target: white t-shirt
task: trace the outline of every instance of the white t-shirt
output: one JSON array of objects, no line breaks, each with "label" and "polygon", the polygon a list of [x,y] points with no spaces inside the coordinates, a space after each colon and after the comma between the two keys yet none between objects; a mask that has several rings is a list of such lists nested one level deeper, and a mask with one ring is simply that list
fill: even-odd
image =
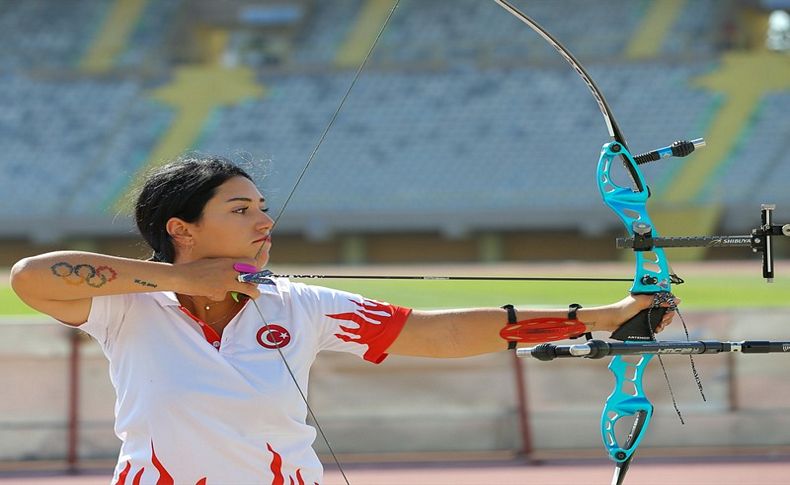
[{"label": "white t-shirt", "polygon": [[208,485],[227,484],[313,484],[322,482],[322,465],[311,446],[316,436],[315,429],[305,423],[307,409],[278,352],[280,346],[302,389],[307,393],[309,370],[319,350],[349,351],[377,364],[387,357],[385,351],[397,337],[411,311],[349,293],[277,279],[271,285],[260,285],[261,296],[256,300],[268,325],[268,329],[250,300],[224,330],[221,338],[181,306],[172,292],[119,295],[93,298],[89,319],[80,328],[97,339],[110,363],[110,376],[117,393],[115,433],[123,441],[113,479],[113,484],[151,484],[176,483]]}]

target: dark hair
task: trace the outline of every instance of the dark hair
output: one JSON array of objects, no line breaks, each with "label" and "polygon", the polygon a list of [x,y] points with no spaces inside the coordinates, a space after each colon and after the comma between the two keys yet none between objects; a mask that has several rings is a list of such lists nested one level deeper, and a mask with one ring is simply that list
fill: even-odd
[{"label": "dark hair", "polygon": [[138,230],[153,251],[153,256],[148,260],[172,263],[175,258],[175,249],[171,238],[166,229],[166,222],[173,217],[177,217],[187,222],[197,222],[202,216],[205,205],[215,194],[216,188],[233,177],[241,176],[253,181],[249,174],[229,160],[219,156],[188,156],[167,164],[157,169],[148,176],[138,196],[135,206],[135,217]]}]

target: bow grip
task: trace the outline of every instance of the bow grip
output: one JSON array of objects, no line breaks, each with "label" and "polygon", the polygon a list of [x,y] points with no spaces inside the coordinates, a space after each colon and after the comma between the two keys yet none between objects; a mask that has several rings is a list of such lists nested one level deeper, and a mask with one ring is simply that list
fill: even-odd
[{"label": "bow grip", "polygon": [[616,340],[623,341],[635,340],[638,341],[651,341],[655,340],[655,331],[666,313],[668,307],[656,307],[643,310],[620,326],[611,334],[611,338]]}]

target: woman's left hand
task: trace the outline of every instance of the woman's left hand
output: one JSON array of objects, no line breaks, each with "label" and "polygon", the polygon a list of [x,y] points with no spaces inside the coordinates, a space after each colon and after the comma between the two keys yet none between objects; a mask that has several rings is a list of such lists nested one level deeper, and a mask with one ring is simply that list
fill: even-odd
[{"label": "woman's left hand", "polygon": [[[640,312],[641,311],[650,308],[653,303],[654,295],[629,295],[618,302],[610,306],[612,310],[612,318],[610,326],[606,330],[613,331]],[[656,333],[663,331],[672,321],[677,312],[668,310],[655,330]],[[675,296],[674,301],[675,306],[679,305],[681,300]],[[670,303],[662,303],[661,307],[669,307]]]}]

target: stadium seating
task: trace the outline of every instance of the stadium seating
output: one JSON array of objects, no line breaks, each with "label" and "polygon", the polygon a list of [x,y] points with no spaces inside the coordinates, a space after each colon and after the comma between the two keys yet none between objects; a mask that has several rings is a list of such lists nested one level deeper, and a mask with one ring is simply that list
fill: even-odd
[{"label": "stadium seating", "polygon": [[[375,213],[405,214],[428,210],[439,214],[502,211],[527,212],[546,208],[587,209],[596,196],[593,176],[601,144],[609,139],[602,117],[583,83],[568,69],[459,69],[411,74],[369,71],[359,84],[305,178],[289,209],[290,216],[325,213],[343,215]],[[271,157],[268,177],[262,182],[274,207],[278,207],[296,179],[349,82],[351,73],[283,76],[264,80],[273,93],[268,99],[219,110],[200,146],[201,151],[227,153],[239,149]],[[679,89],[679,85],[703,69],[692,65],[665,67],[622,64],[592,70],[605,92],[610,93],[613,110],[626,128],[634,151],[644,151],[669,144],[676,139],[698,136],[714,97],[700,90]],[[652,180],[660,180],[672,171],[677,159],[648,167]]]},{"label": "stadium seating", "polygon": [[159,67],[166,63],[167,59],[163,56],[164,49],[162,48],[168,40],[168,35],[173,31],[179,7],[184,3],[180,0],[156,0],[148,2],[126,48],[116,59],[116,64],[120,67],[146,67],[155,66]]},{"label": "stadium seating", "polygon": [[[517,20],[511,17],[492,1],[466,0],[420,0],[401,2],[391,22],[378,44],[372,61],[386,64],[425,63],[453,64],[473,62],[487,64],[500,62],[562,63],[551,47]],[[515,2],[547,28],[581,59],[588,61],[616,58],[622,54],[628,42],[639,27],[648,3],[617,0],[604,0],[593,2],[585,0],[565,0],[559,4],[553,0],[538,0],[527,2]],[[318,2],[316,10],[294,57],[294,62],[331,64],[335,53],[361,4],[361,0],[339,0],[331,2]],[[688,3],[685,13],[679,16],[661,50],[665,55],[686,57],[692,54],[713,54],[713,33],[717,27],[715,2],[711,0],[696,0]]]},{"label": "stadium seating", "polygon": [[710,199],[723,201],[728,204],[748,205],[757,209],[761,203],[781,202],[786,207],[790,207],[788,184],[790,180],[790,118],[790,93],[776,93],[763,99],[747,130],[723,167],[718,179],[710,185],[717,189],[710,189],[706,194]]},{"label": "stadium seating", "polygon": [[[376,228],[389,213],[403,226],[447,224],[454,227],[481,224],[494,214],[513,213],[513,223],[528,227],[543,226],[552,210],[573,215],[568,224],[595,223],[594,214],[611,219],[602,206],[590,206],[597,196],[592,176],[601,144],[609,139],[599,112],[583,83],[542,40],[491,2],[463,1],[404,1],[306,177],[288,211],[294,224],[354,225]],[[166,40],[167,27],[177,13],[178,0],[149,2],[125,50],[116,59],[117,72],[97,76],[75,73],[75,66],[107,12],[106,3],[96,0],[52,1],[0,2],[0,106],[0,145],[0,216],[41,215],[91,216],[107,213],[175,118],[174,109],[151,100],[150,92],[171,79],[170,67],[158,52]],[[718,94],[693,86],[692,79],[716,67],[717,57],[711,32],[716,29],[715,1],[689,1],[657,59],[634,61],[622,59],[623,49],[644,15],[644,2],[574,0],[558,10],[553,1],[530,2],[529,13],[545,24],[583,60],[606,95],[634,153],[660,147],[677,139],[703,136],[719,101]],[[262,98],[214,109],[195,148],[206,153],[246,153],[254,159],[271,159],[256,170],[275,210],[283,202],[353,76],[353,71],[329,67],[340,43],[353,24],[362,0],[317,2],[303,34],[297,39],[290,64],[273,72],[262,66],[256,73],[267,94]],[[787,139],[790,98],[785,91],[766,98],[722,171],[700,199],[735,205],[767,201],[790,204]],[[659,195],[686,161],[676,159],[646,166],[653,193]],[[134,75],[132,68],[153,65],[161,69],[149,79]]]},{"label": "stadium seating", "polygon": [[0,216],[60,216],[103,213],[111,199],[129,181],[129,177],[143,162],[169,120],[169,111],[146,99],[139,84],[133,81],[77,79],[73,80],[56,80],[40,79],[22,74],[0,76],[0,103],[4,108],[0,113],[0,145],[4,146],[0,168]]},{"label": "stadium seating", "polygon": [[0,65],[4,71],[35,68],[40,69],[69,68],[76,65],[92,40],[106,13],[109,3],[101,0],[75,0],[63,1],[41,0],[3,0],[0,5]]},{"label": "stadium seating", "polygon": [[291,61],[299,65],[328,65],[332,63],[337,49],[344,39],[345,35],[351,26],[364,0],[335,0],[330,2],[314,2],[314,8],[310,15],[309,20],[298,40],[298,44],[293,53]]}]

